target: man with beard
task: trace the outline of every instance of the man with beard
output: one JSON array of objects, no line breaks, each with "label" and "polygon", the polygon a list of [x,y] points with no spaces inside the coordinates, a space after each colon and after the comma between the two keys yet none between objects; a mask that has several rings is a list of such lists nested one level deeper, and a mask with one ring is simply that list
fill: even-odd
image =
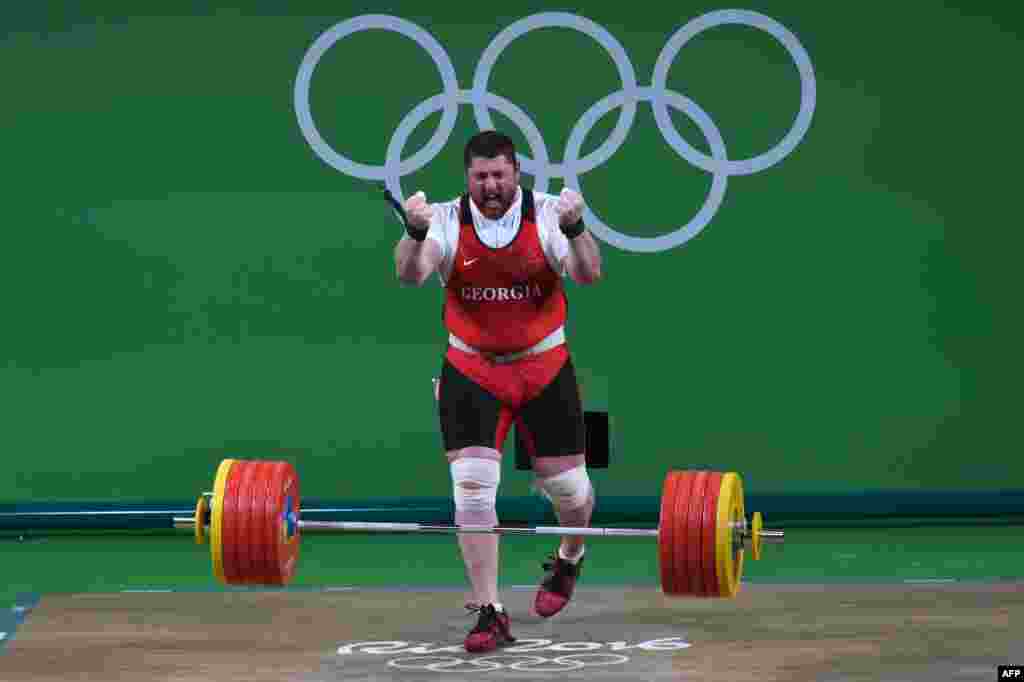
[{"label": "man with beard", "polygon": [[[442,365],[438,394],[440,426],[453,485],[456,526],[497,526],[495,504],[500,476],[501,447],[513,422],[523,435],[531,454],[536,485],[552,503],[560,525],[580,528],[589,525],[595,498],[584,460],[585,426],[579,390],[565,336],[567,304],[562,278],[567,276],[580,285],[592,285],[602,277],[600,248],[582,222],[583,198],[566,187],[558,197],[521,188],[519,166],[512,139],[495,131],[484,131],[470,138],[464,151],[467,193],[448,202],[429,204],[423,191],[415,193],[404,205],[406,232],[394,249],[398,280],[420,287],[435,270],[445,291],[443,319],[450,336]],[[464,643],[468,652],[488,651],[513,640],[509,618],[498,597],[498,534],[467,533],[457,536],[479,619]],[[583,561],[583,537],[566,535],[548,563],[533,605],[538,614],[548,618],[561,610],[571,598]]]}]

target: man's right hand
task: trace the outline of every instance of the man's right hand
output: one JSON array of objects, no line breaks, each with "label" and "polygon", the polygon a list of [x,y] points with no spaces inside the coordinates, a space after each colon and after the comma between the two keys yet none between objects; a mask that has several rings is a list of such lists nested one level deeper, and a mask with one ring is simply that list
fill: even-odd
[{"label": "man's right hand", "polygon": [[434,209],[433,205],[429,204],[423,191],[418,191],[406,200],[404,207],[407,222],[413,229],[420,230],[425,230],[429,228],[434,213]]},{"label": "man's right hand", "polygon": [[417,233],[413,238],[401,238],[395,248],[395,259],[398,278],[404,283],[420,286],[439,266],[442,260],[441,246],[434,240],[425,238],[434,214],[434,206],[428,203],[424,192],[418,191],[404,202],[405,219],[408,226],[407,231],[411,230]]}]

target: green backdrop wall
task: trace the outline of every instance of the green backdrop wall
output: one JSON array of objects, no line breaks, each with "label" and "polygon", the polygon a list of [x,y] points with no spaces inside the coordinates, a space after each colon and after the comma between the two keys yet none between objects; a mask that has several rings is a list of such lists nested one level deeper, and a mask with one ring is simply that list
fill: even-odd
[{"label": "green backdrop wall", "polygon": [[[316,154],[298,125],[294,97],[299,66],[314,41],[337,23],[368,12],[396,15],[425,28],[451,57],[460,88],[470,88],[479,57],[501,29],[535,12],[566,9],[537,2],[482,6],[351,3],[175,3],[151,10],[136,2],[6,4],[1,11],[3,217],[0,247],[0,411],[3,427],[0,502],[183,499],[208,488],[222,456],[287,458],[299,466],[306,495],[325,499],[448,495],[429,380],[438,371],[445,336],[439,321],[441,291],[434,279],[421,289],[400,287],[393,274],[392,249],[400,230],[371,182],[342,174]],[[606,275],[596,288],[570,287],[572,348],[590,406],[607,406],[616,418],[617,448],[611,470],[594,472],[602,495],[655,495],[667,468],[708,467],[742,471],[750,491],[814,493],[917,489],[979,492],[1024,487],[1019,421],[1022,333],[1016,266],[1024,245],[1017,216],[1022,97],[1012,75],[1024,55],[1020,9],[1004,3],[880,3],[748,2],[741,7],[777,20],[797,37],[811,59],[817,92],[810,129],[786,158],[760,173],[730,176],[722,205],[699,235],[674,249],[644,254],[602,244]],[[766,32],[735,24],[708,29],[688,42],[668,71],[668,86],[703,109],[721,132],[730,160],[757,156],[783,140],[802,102],[799,73],[786,49]],[[340,153],[366,164],[382,164],[391,135],[410,109],[443,89],[437,68],[415,41],[373,29],[341,40],[322,56],[311,81],[310,108],[323,139]],[[561,162],[572,128],[591,105],[621,88],[614,64],[597,41],[565,28],[546,28],[514,40],[496,62],[488,88],[525,110],[541,132],[551,161]],[[623,145],[607,162],[581,176],[582,192],[605,223],[628,235],[649,237],[670,232],[697,215],[712,185],[711,175],[680,158],[660,135],[649,103],[641,103]],[[584,13],[622,43],[641,86],[649,86],[658,54],[675,30],[720,4],[592,2]],[[461,106],[451,139],[428,165],[401,178],[406,195],[421,188],[438,201],[461,193],[461,146],[477,128],[470,106]],[[583,155],[601,147],[618,120],[613,110],[585,137]],[[670,118],[690,145],[710,150],[698,126],[676,110]],[[529,479],[507,459],[503,495],[527,495]],[[442,117],[436,112],[415,129],[404,156],[428,142]],[[525,134],[500,113],[494,119],[527,149]]]}]

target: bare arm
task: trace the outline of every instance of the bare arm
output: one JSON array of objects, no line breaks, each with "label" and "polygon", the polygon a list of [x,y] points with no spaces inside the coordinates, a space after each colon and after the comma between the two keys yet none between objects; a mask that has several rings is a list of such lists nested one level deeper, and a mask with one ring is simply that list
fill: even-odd
[{"label": "bare arm", "polygon": [[[569,251],[563,262],[571,279],[579,285],[593,285],[602,278],[602,260],[600,250],[596,241],[587,229],[573,238],[569,239]],[[580,194],[568,188],[563,188],[558,200],[556,207],[560,228],[576,225],[581,219],[583,208],[583,199]]]},{"label": "bare arm", "polygon": [[[438,242],[425,238],[421,240],[415,239],[404,233],[395,248],[394,254],[397,278],[404,284],[419,286],[437,269],[442,260],[442,252]],[[402,209],[407,225],[414,230],[426,232],[429,228],[434,217],[434,207],[427,202],[425,194],[421,191],[416,193],[406,201]]]},{"label": "bare arm", "polygon": [[404,234],[395,247],[394,253],[397,277],[401,283],[420,287],[426,280],[440,265],[442,258],[441,250],[438,244],[432,239],[417,241]]},{"label": "bare arm", "polygon": [[568,274],[575,283],[582,285],[593,285],[602,278],[602,260],[599,246],[589,231],[585,231],[574,239],[569,240],[569,252],[565,259]]}]

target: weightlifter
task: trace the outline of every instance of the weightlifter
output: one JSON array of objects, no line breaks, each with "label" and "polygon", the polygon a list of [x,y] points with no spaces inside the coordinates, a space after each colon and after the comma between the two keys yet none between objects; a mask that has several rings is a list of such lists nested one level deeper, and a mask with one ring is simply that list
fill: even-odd
[{"label": "weightlifter", "polygon": [[[561,526],[587,527],[596,501],[584,460],[585,426],[580,396],[564,328],[568,305],[562,278],[567,276],[580,285],[592,285],[602,278],[602,263],[598,244],[582,223],[583,197],[566,187],[558,197],[521,188],[518,162],[512,139],[494,130],[473,135],[464,149],[466,193],[447,202],[430,204],[422,191],[405,201],[406,230],[394,249],[397,276],[401,283],[421,286],[435,270],[444,289],[443,322],[450,336],[441,369],[438,400],[440,427],[452,479],[456,526],[497,526],[495,503],[500,479],[501,446],[514,422],[531,451],[536,486],[551,502]],[[467,651],[486,652],[512,640],[510,621],[498,595],[498,534],[458,534],[458,540],[479,619],[464,641]],[[545,573],[535,597],[534,608],[544,618],[558,613],[570,600],[585,557],[582,536],[565,536],[549,561],[542,563]]]}]

